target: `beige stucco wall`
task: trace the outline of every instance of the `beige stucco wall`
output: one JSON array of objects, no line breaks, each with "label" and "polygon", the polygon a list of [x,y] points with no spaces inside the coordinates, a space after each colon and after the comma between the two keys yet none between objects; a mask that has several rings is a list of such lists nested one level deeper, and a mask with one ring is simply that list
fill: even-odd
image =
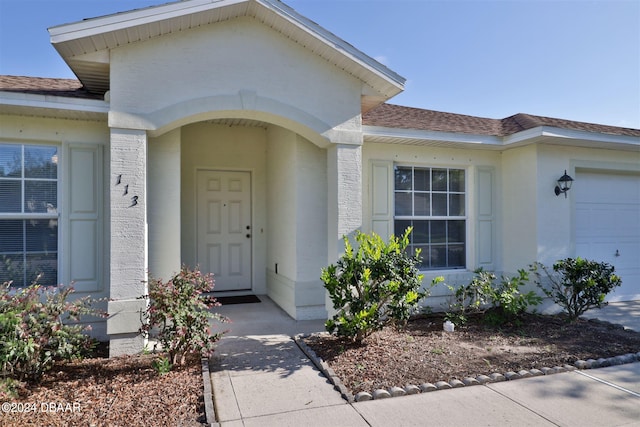
[{"label": "beige stucco wall", "polygon": [[181,183],[181,129],[176,129],[161,136],[149,139],[148,150],[148,217],[149,239],[149,272],[152,277],[166,281],[180,270],[181,264]]},{"label": "beige stucco wall", "polygon": [[268,129],[268,144],[267,207],[268,215],[267,278],[268,294],[291,316],[298,319],[321,318],[325,316],[324,305],[324,290],[320,281],[320,269],[326,265],[327,254],[326,233],[327,221],[326,152],[293,132],[275,126]]},{"label": "beige stucco wall", "polygon": [[502,153],[502,196],[503,204],[502,219],[502,252],[504,254],[502,270],[514,272],[521,268],[525,267],[536,259],[537,253],[536,240],[538,223],[537,218],[538,195],[536,146],[530,145],[524,147],[507,150]]},{"label": "beige stucco wall", "polygon": [[311,53],[304,48],[251,18],[239,18],[230,21],[181,32],[111,50],[111,105],[110,122],[112,126],[135,127],[155,130],[165,127],[176,127],[186,123],[222,115],[270,121],[293,129],[298,133],[315,137],[335,127],[350,127],[352,119],[360,114],[361,82]]}]

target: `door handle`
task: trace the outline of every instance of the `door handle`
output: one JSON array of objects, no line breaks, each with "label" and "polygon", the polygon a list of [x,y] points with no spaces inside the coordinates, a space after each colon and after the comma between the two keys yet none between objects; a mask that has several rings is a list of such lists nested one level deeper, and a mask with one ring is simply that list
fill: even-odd
[{"label": "door handle", "polygon": [[619,257],[620,255],[620,253],[618,249],[616,249],[615,256],[615,257]]}]

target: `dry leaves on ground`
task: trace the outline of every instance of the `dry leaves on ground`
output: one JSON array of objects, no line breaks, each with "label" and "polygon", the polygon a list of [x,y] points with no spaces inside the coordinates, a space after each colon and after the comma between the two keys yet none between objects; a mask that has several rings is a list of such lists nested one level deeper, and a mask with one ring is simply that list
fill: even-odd
[{"label": "dry leaves on ground", "polygon": [[497,372],[502,373],[571,364],[578,360],[605,358],[630,353],[640,352],[640,333],[624,330],[609,324],[598,323],[581,319],[571,324],[562,316],[525,315],[521,325],[508,324],[498,328],[488,326],[475,317],[466,326],[457,326],[454,333],[443,332],[443,316],[433,315],[411,321],[403,332],[388,328],[369,336],[361,347],[346,340],[324,334],[309,337],[305,341],[316,353],[330,365],[347,388],[354,394],[361,391],[371,392],[376,389],[458,379]]}]

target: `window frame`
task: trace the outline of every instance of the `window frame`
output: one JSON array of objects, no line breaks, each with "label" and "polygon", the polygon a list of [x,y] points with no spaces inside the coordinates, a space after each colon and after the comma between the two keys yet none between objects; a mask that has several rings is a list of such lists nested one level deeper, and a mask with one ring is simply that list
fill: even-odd
[{"label": "window frame", "polygon": [[[62,223],[61,218],[62,190],[62,177],[61,160],[62,148],[60,144],[47,142],[31,142],[9,141],[0,141],[0,146],[17,146],[21,148],[21,177],[0,177],[0,180],[17,181],[21,182],[21,189],[20,212],[4,212],[0,211],[0,221],[11,220],[22,221],[23,226],[21,232],[23,241],[22,260],[23,265],[27,265],[27,258],[29,254],[36,254],[42,251],[31,251],[27,250],[26,241],[26,232],[24,227],[25,221],[33,220],[40,221],[45,220],[56,221],[56,250],[49,253],[55,253],[56,276],[54,281],[45,281],[57,286],[61,276],[61,254],[62,234],[61,229]],[[57,149],[55,155],[56,159],[56,178],[41,178],[27,177],[25,173],[25,149],[28,147],[48,147]],[[27,212],[25,208],[26,189],[28,181],[35,182],[55,182],[56,203],[55,210],[51,212]],[[10,286],[17,288],[29,286],[35,278],[27,277],[28,269],[24,267],[23,272],[22,283],[17,283],[13,282]]]},{"label": "window frame", "polygon": [[[400,234],[397,226],[399,221],[405,221],[411,224],[415,221],[447,221],[445,228],[445,242],[434,244],[431,240],[432,236],[430,227],[428,231],[428,242],[415,242],[414,235],[416,231],[415,227],[410,239],[411,254],[416,247],[443,247],[446,254],[446,261],[444,266],[422,265],[419,270],[432,272],[439,271],[453,271],[468,270],[469,260],[469,209],[470,205],[469,188],[469,171],[468,167],[422,165],[398,163],[393,163],[393,212],[392,219],[395,235]],[[463,221],[464,240],[460,242],[449,242],[448,221]],[[416,215],[414,194],[429,194],[429,215]],[[411,194],[411,214],[398,214],[397,194]],[[441,194],[446,195],[447,204],[446,215],[433,215],[434,203],[433,194]],[[397,187],[397,169],[411,169],[411,189]],[[446,191],[438,189],[434,190],[433,175],[433,170],[446,170],[447,181]],[[461,265],[451,266],[449,262],[449,245],[463,247],[462,252],[463,261]],[[429,190],[416,190],[415,175],[416,170],[429,172]],[[462,191],[452,191],[450,184],[450,171],[458,171],[463,173],[463,186]],[[462,195],[465,201],[458,206],[464,209],[463,215],[450,215],[451,200],[450,195]],[[426,260],[429,265],[431,260]]]}]

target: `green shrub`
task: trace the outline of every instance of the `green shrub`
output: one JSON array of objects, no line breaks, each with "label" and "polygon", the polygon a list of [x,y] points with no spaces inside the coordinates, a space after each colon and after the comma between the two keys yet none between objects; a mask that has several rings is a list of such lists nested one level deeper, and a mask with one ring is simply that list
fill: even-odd
[{"label": "green shrub", "polygon": [[158,330],[158,338],[163,350],[167,352],[171,365],[181,365],[185,363],[187,354],[199,354],[205,357],[211,356],[215,348],[215,344],[225,332],[210,334],[210,319],[224,322],[228,320],[217,313],[213,313],[210,309],[220,305],[212,298],[207,299],[202,296],[202,292],[212,292],[214,285],[212,274],[204,275],[198,270],[193,271],[183,266],[180,272],[166,283],[159,279],[151,278],[149,282],[149,294],[141,297],[149,302],[141,332],[148,337],[151,331]]},{"label": "green shrub", "polygon": [[153,360],[152,362],[152,366],[155,371],[160,375],[164,375],[170,372],[172,368],[172,365],[169,359],[169,358],[164,357],[160,357],[158,358]]},{"label": "green shrub", "polygon": [[[427,292],[420,291],[423,276],[419,273],[418,266],[421,259],[419,250],[412,256],[407,255],[407,250],[411,228],[401,237],[391,236],[387,244],[376,233],[366,234],[357,231],[355,237],[358,247],[355,252],[348,238],[345,237],[345,253],[338,261],[322,270],[321,278],[328,292],[337,314],[324,325],[329,332],[348,337],[359,343],[374,331],[379,330],[389,323],[399,326],[404,325],[422,298],[427,297]],[[439,278],[434,283],[443,280]]]},{"label": "green shrub", "polygon": [[19,389],[22,383],[12,378],[0,378],[0,402],[6,402],[15,399],[19,397]]},{"label": "green shrub", "polygon": [[42,287],[36,283],[24,288],[11,288],[10,283],[4,283],[0,291],[0,358],[0,369],[2,376],[20,379],[37,379],[57,361],[84,357],[90,354],[95,347],[95,341],[83,333],[91,328],[90,326],[70,323],[79,321],[81,315],[102,316],[107,315],[92,308],[94,301],[87,297],[69,301],[69,297],[74,291],[73,287]]},{"label": "green shrub", "polygon": [[510,277],[502,276],[499,283],[496,283],[497,278],[495,274],[478,268],[472,281],[467,285],[456,288],[448,286],[453,293],[454,300],[449,306],[449,310],[446,314],[446,318],[457,324],[465,324],[470,314],[483,314],[488,322],[494,324],[500,324],[510,321],[515,321],[530,307],[542,303],[542,298],[533,291],[522,293],[519,289],[529,281],[529,276],[526,270],[519,270],[517,276]]},{"label": "green shrub", "polygon": [[[562,307],[570,320],[574,320],[591,308],[600,308],[608,304],[604,299],[614,288],[621,285],[621,278],[614,274],[615,269],[612,265],[602,262],[591,261],[578,257],[560,260],[553,264],[553,273],[544,265],[540,263],[533,264],[531,268],[538,278],[537,284],[547,296],[552,298],[554,302]],[[539,270],[543,270],[548,280],[548,285],[542,285]]]}]

